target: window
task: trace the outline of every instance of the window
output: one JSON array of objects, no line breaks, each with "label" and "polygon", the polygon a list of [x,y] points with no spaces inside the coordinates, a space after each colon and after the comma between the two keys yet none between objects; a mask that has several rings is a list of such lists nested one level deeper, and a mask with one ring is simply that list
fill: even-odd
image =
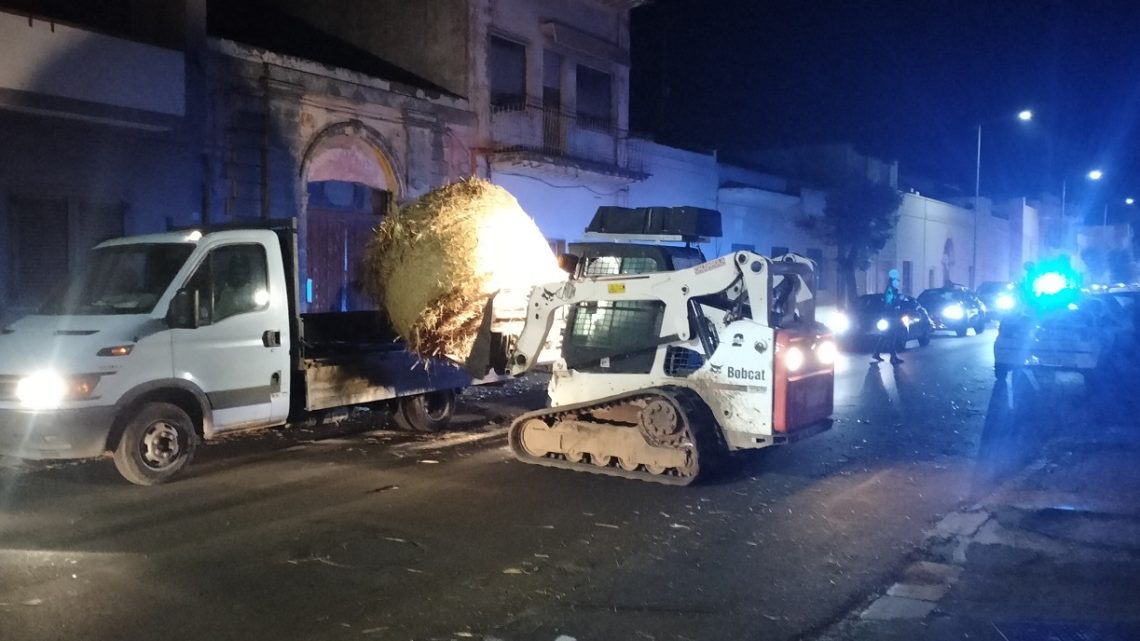
[{"label": "window", "polygon": [[784,246],[772,246],[771,257],[776,258],[785,255],[789,253],[789,248]]},{"label": "window", "polygon": [[40,310],[45,315],[79,315],[142,314],[151,312],[195,247],[188,243],[163,243],[159,244],[141,244],[113,245],[92,251],[84,268],[77,271],[63,286],[56,290]]},{"label": "window", "polygon": [[236,315],[266,309],[269,301],[267,263],[264,248],[256,244],[235,244],[213,249],[191,278],[187,286],[190,290],[197,290],[199,297],[199,323],[203,325],[214,323]]},{"label": "window", "polygon": [[608,127],[612,121],[612,80],[610,74],[579,65],[577,69],[577,114],[582,124],[589,126]]},{"label": "window", "polygon": [[489,64],[488,74],[490,83],[491,104],[496,107],[515,109],[522,109],[526,103],[526,47],[522,44],[492,35],[490,41]]},{"label": "window", "polygon": [[593,276],[647,273],[661,271],[657,260],[651,257],[626,257],[602,256],[588,260],[584,272],[584,276]]},{"label": "window", "polygon": [[912,279],[913,265],[912,261],[903,261],[902,266],[902,292],[909,294],[912,292]]}]

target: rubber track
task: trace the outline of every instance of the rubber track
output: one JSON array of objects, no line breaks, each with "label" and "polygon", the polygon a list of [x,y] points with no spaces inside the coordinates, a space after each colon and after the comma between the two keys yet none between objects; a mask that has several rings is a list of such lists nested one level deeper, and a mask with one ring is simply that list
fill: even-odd
[{"label": "rubber track", "polygon": [[[711,413],[696,392],[684,387],[670,386],[638,390],[598,400],[554,408],[546,408],[526,413],[515,419],[509,431],[509,444],[512,452],[519,461],[529,464],[676,486],[689,486],[702,476],[704,459],[717,452],[717,429]],[[548,456],[536,457],[525,453],[520,446],[518,434],[523,424],[530,419],[539,418],[550,425],[565,415],[574,417],[580,422],[590,422],[577,417],[579,412],[603,409],[644,398],[663,398],[671,401],[683,413],[693,440],[693,453],[696,458],[697,472],[690,476],[676,476],[668,473],[656,475],[644,470],[626,471],[612,464],[606,467],[599,467],[590,462],[574,463],[564,459]],[[595,425],[612,425],[614,429],[635,429],[639,428],[596,421]]]}]

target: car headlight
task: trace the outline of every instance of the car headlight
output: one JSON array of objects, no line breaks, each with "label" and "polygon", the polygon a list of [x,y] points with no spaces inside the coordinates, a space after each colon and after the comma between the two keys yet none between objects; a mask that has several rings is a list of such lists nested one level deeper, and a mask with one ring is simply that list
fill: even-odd
[{"label": "car headlight", "polygon": [[790,372],[795,372],[801,369],[804,363],[804,353],[799,347],[793,346],[788,348],[784,355],[784,362],[786,369]]},{"label": "car headlight", "polygon": [[944,317],[950,320],[959,320],[963,318],[965,313],[963,307],[957,304],[953,304],[944,308],[942,313]]},{"label": "car headlight", "polygon": [[1013,309],[1015,305],[1015,301],[1013,296],[1009,294],[1000,294],[995,300],[996,309],[1008,311]]},{"label": "car headlight", "polygon": [[887,331],[890,325],[887,319],[882,318],[877,321],[875,326],[878,331],[883,332]]},{"label": "car headlight", "polygon": [[62,403],[68,392],[68,383],[64,377],[50,370],[44,370],[32,374],[19,380],[16,386],[16,398],[25,408],[38,410],[55,409]]},{"label": "car headlight", "polygon": [[91,395],[100,378],[99,374],[82,375],[65,377],[51,370],[42,370],[18,380],[15,391],[16,399],[25,409],[40,410],[50,410],[58,408],[64,400],[85,398]]},{"label": "car headlight", "polygon": [[842,334],[846,332],[850,329],[850,319],[846,314],[836,311],[838,312],[833,313],[828,324],[829,329],[836,334]]},{"label": "car headlight", "polygon": [[816,357],[821,364],[827,365],[831,365],[835,363],[837,355],[837,349],[834,341],[824,341],[817,345],[815,349]]}]

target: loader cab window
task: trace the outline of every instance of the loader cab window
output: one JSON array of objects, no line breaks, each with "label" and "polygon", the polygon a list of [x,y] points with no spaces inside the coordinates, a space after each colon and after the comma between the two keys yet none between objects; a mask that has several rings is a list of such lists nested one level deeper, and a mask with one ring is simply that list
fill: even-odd
[{"label": "loader cab window", "polygon": [[219,322],[232,316],[267,309],[269,300],[267,262],[264,248],[258,244],[237,244],[219,247],[211,251],[187,284],[187,288],[199,291],[199,324],[205,325]]},{"label": "loader cab window", "polygon": [[573,305],[569,311],[563,343],[563,357],[570,368],[585,372],[612,373],[648,373],[652,369],[665,306],[663,301],[593,301]]},{"label": "loader cab window", "polygon": [[632,257],[600,256],[586,261],[583,276],[598,276],[628,274],[637,274],[662,271],[656,259],[649,257]]}]

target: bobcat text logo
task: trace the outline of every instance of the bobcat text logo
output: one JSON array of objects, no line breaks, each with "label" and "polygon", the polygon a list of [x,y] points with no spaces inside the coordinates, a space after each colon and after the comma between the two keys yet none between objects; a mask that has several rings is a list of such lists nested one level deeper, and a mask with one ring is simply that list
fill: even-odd
[{"label": "bobcat text logo", "polygon": [[738,379],[756,381],[762,381],[766,380],[766,375],[764,371],[760,370],[753,370],[742,368],[735,368],[730,366],[726,368],[728,378],[733,379]]}]

